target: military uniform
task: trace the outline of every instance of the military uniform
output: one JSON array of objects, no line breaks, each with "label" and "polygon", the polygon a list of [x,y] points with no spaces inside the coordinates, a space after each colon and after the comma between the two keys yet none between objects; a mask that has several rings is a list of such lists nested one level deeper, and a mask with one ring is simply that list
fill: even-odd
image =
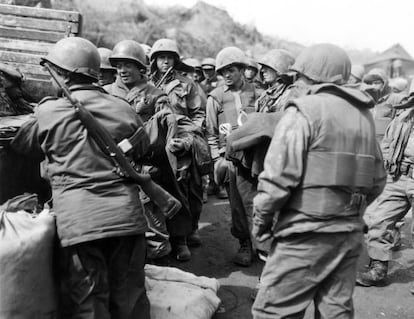
[{"label": "military uniform", "polygon": [[141,118],[143,122],[147,122],[151,116],[153,116],[156,112],[156,104],[159,98],[165,95],[163,91],[154,87],[151,83],[143,83],[134,87],[130,89],[118,78],[106,91],[111,94],[122,98],[126,100],[133,108],[136,112]]},{"label": "military uniform", "polygon": [[[170,102],[171,108],[176,114],[184,115],[190,118],[198,127],[202,127],[205,120],[205,114],[202,105],[202,101],[198,93],[197,87],[193,80],[190,79],[179,74],[174,70],[161,85],[160,88],[168,97]],[[156,83],[159,77],[156,73],[152,79],[153,83]]]},{"label": "military uniform", "polygon": [[279,103],[282,99],[282,96],[286,89],[287,85],[283,83],[277,82],[277,83],[263,92],[258,99],[255,104],[256,111],[265,113],[281,111],[283,109],[281,104]]},{"label": "military uniform", "polygon": [[[69,303],[65,309],[80,318],[101,318],[120,317],[149,318],[149,305],[144,286],[145,241],[144,234],[147,228],[140,199],[138,185],[122,178],[115,173],[113,163],[95,144],[78,118],[74,108],[66,98],[44,100],[35,110],[35,119],[19,131],[16,143],[25,153],[43,152],[46,159],[46,172],[52,185],[53,195],[53,208],[56,214],[57,229],[61,247],[61,267],[63,284],[69,291]],[[72,96],[85,106],[111,134],[116,141],[132,136],[143,124],[127,103],[102,91],[97,86],[71,86]],[[135,148],[133,155],[136,161],[145,153],[148,145],[148,138],[144,137]],[[108,308],[109,300],[112,306]]]},{"label": "military uniform", "polygon": [[340,87],[349,77],[350,59],[342,49],[328,44],[310,46],[300,54],[292,68],[313,81],[324,84],[311,86],[308,95],[289,101],[284,115],[277,126],[265,160],[265,168],[259,177],[258,194],[254,199],[253,235],[259,240],[264,235],[272,235],[274,240],[262,274],[259,291],[252,309],[254,319],[271,318],[303,318],[307,307],[313,300],[315,307],[315,316],[327,318],[353,318],[352,294],[354,290],[357,262],[362,246],[364,224],[362,218],[366,203],[372,202],[385,186],[385,175],[381,153],[375,139],[374,123],[369,108],[373,106],[373,100],[362,91]]},{"label": "military uniform", "polygon": [[[207,102],[207,113],[206,118],[207,122],[208,140],[211,150],[213,160],[219,160],[220,154],[224,157],[225,145],[225,136],[219,132],[219,126],[228,122],[233,129],[238,128],[238,120],[239,116],[242,112],[251,113],[255,111],[254,104],[258,96],[253,84],[245,82],[239,91],[233,91],[228,86],[224,85],[217,88],[210,93]],[[228,179],[228,185],[227,189],[229,198],[232,216],[232,234],[241,241],[250,240],[250,230],[252,210],[252,200],[255,194],[255,180],[251,177],[249,172],[245,172],[242,168],[236,168],[233,164],[229,163]]]},{"label": "military uniform", "polygon": [[391,93],[379,99],[373,110],[376,129],[376,134],[378,142],[381,142],[382,138],[383,138],[385,133],[388,126],[392,120],[397,114],[397,110],[392,106],[399,104],[407,94],[401,93]]},{"label": "military uniform", "polygon": [[217,77],[217,76],[212,77],[214,78],[204,79],[201,83],[201,85],[204,90],[205,93],[208,94],[213,90],[223,84]]},{"label": "military uniform", "polygon": [[[255,223],[273,223],[273,234],[276,238],[261,277],[261,287],[253,308],[254,318],[271,318],[270,313],[275,314],[274,318],[279,318],[304,312],[311,300],[315,298],[316,307],[323,316],[329,318],[350,318],[352,313],[352,294],[358,257],[361,247],[363,224],[362,220],[363,206],[360,196],[365,197],[368,202],[372,201],[381,191],[384,184],[381,153],[375,147],[373,120],[366,105],[366,100],[354,94],[345,99],[323,92],[325,88],[321,87],[314,90],[315,94],[294,100],[277,127],[265,161],[265,170],[259,177],[259,192],[255,200]],[[354,168],[350,170],[343,170],[344,174],[337,174],[336,167],[340,163],[341,167]],[[359,106],[349,103],[350,98],[360,98]],[[339,289],[337,279],[346,280],[346,284]],[[346,300],[345,304],[341,305],[342,300]],[[338,122],[344,123],[339,127]]]},{"label": "military uniform", "polygon": [[[381,145],[387,174],[387,183],[383,192],[372,205],[368,207],[366,215],[366,220],[368,227],[368,234],[367,243],[368,253],[372,260],[378,260],[384,262],[392,260],[393,254],[392,250],[393,246],[393,233],[397,222],[403,218],[412,207],[412,198],[414,194],[414,176],[413,172],[414,166],[414,144],[413,121],[412,109],[405,111],[391,122],[386,132]],[[385,271],[382,277],[387,276]]]}]

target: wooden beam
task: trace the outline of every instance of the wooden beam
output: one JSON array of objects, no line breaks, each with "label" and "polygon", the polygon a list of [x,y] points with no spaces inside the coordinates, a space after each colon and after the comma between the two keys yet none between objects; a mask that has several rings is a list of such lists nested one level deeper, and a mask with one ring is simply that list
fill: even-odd
[{"label": "wooden beam", "polygon": [[50,20],[37,18],[33,18],[23,17],[12,15],[5,15],[0,13],[0,25],[7,27],[14,27],[26,29],[33,29],[49,31],[62,32],[68,32],[69,29],[71,34],[78,34],[78,23],[71,22],[58,20]]},{"label": "wooden beam", "polygon": [[81,18],[80,12],[58,10],[54,10],[41,8],[28,7],[24,6],[10,5],[0,4],[0,13],[14,15],[18,16],[33,17],[49,19],[61,20],[73,22],[79,22]]},{"label": "wooden beam", "polygon": [[0,49],[0,61],[17,63],[30,64],[39,65],[41,56],[40,55],[24,53],[15,52],[7,51],[1,51]]},{"label": "wooden beam", "polygon": [[0,51],[8,51],[23,52],[37,54],[42,55],[46,55],[50,49],[54,44],[49,42],[29,41],[31,40],[13,39],[0,37]]},{"label": "wooden beam", "polygon": [[42,66],[40,65],[28,64],[24,64],[12,62],[5,62],[6,64],[19,70],[26,77],[36,77],[38,76],[42,78],[48,78],[50,77],[48,72],[44,70]]},{"label": "wooden beam", "polygon": [[0,26],[0,35],[3,37],[22,39],[35,40],[45,41],[54,43],[65,37],[65,33],[61,33],[46,31],[41,31],[25,29],[20,29],[5,27]]}]

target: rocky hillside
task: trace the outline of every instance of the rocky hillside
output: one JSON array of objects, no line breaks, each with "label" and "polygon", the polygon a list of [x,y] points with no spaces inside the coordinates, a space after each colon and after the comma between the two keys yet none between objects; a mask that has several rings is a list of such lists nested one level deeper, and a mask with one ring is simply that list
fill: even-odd
[{"label": "rocky hillside", "polygon": [[299,44],[263,35],[255,28],[235,22],[226,11],[201,1],[197,2],[191,9],[178,6],[163,8],[148,5],[142,0],[116,0],[116,8],[113,0],[51,0],[52,8],[78,10],[84,16],[84,24],[83,35],[91,40],[99,46],[113,47],[116,42],[123,39],[132,39],[152,45],[155,40],[164,37],[176,39],[179,44],[183,56],[192,56],[196,57],[215,56],[220,49],[226,46],[235,45],[255,56],[259,55],[271,48],[286,48],[296,55],[303,46]]},{"label": "rocky hillside", "polygon": [[[57,9],[72,10],[79,11],[83,16],[83,35],[99,46],[111,48],[119,41],[123,39],[133,39],[139,42],[151,45],[158,39],[165,37],[176,39],[181,49],[181,54],[185,57],[195,57],[202,58],[208,56],[215,56],[221,48],[232,45],[237,46],[246,51],[250,56],[258,57],[270,49],[275,48],[287,49],[295,55],[304,47],[300,44],[275,37],[263,35],[254,27],[241,24],[234,21],[226,11],[201,1],[197,2],[191,9],[178,6],[164,8],[152,6],[141,0],[0,0],[0,3],[12,3],[20,5],[35,5]],[[361,51],[355,50],[349,50],[352,60],[357,63],[363,63],[377,54],[368,50]]]}]

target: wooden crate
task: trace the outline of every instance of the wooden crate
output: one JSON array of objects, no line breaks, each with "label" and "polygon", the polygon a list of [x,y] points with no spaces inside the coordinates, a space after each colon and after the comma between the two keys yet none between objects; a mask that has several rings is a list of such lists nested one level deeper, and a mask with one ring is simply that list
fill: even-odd
[{"label": "wooden crate", "polygon": [[52,92],[50,78],[46,71],[39,65],[40,58],[46,55],[49,49],[54,43],[63,38],[69,36],[78,36],[81,32],[82,18],[80,12],[47,9],[21,6],[0,4],[0,62],[6,63],[19,69],[25,75],[25,88],[38,100],[48,95]]}]

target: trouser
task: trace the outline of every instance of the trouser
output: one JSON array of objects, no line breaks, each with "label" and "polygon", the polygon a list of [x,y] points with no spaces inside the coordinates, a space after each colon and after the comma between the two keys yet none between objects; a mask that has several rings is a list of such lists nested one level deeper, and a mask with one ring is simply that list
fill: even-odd
[{"label": "trouser", "polygon": [[152,259],[159,258],[168,255],[171,251],[171,245],[169,241],[169,235],[166,224],[166,218],[159,208],[151,202],[147,202],[144,206],[145,209],[144,214],[148,224],[149,230],[145,235],[147,244],[147,258]]},{"label": "trouser", "polygon": [[149,301],[146,294],[144,269],[145,259],[145,235],[132,236],[116,237],[87,242],[67,247],[61,249],[60,267],[61,281],[61,304],[60,308],[63,318],[92,319],[150,319]]},{"label": "trouser", "polygon": [[392,177],[388,174],[387,179],[387,183],[383,191],[380,195],[367,209],[364,218],[368,226],[367,247],[370,258],[383,261],[387,261],[392,260],[392,249],[394,245],[395,228],[395,224],[405,216],[412,206],[414,191],[414,179],[406,175],[402,175],[394,181]]},{"label": "trouser", "polygon": [[188,203],[191,214],[191,218],[192,232],[197,231],[203,204],[203,190],[202,181],[201,177],[192,164],[188,169],[187,174],[177,182]]},{"label": "trouser", "polygon": [[253,199],[257,192],[257,180],[249,176],[249,172],[234,166],[232,162],[228,167],[229,168],[228,172],[229,182],[226,188],[229,198],[232,220],[231,234],[239,240],[246,240],[251,238],[252,217],[253,211]]},{"label": "trouser", "polygon": [[358,257],[361,251],[363,237],[362,232],[354,232],[350,233],[304,233],[281,239],[275,239],[271,246],[271,250],[262,273],[259,291],[253,305],[252,312],[255,319],[303,318],[307,307],[313,300],[315,307],[315,318],[333,318],[338,319],[353,318],[354,312],[352,298],[355,283]]}]

